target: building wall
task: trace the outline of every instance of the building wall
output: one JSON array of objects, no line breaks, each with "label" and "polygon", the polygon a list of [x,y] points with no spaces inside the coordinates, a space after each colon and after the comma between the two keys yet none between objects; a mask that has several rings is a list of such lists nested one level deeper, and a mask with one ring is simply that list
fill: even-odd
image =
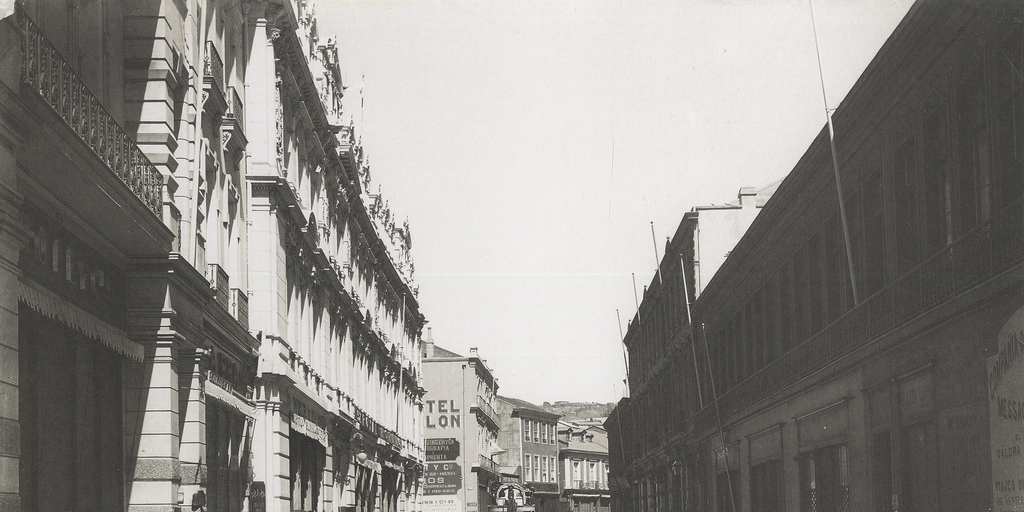
[{"label": "building wall", "polygon": [[310,2],[253,4],[245,20],[252,29],[247,64],[252,71],[247,91],[255,107],[245,115],[249,159],[245,193],[249,196],[252,329],[263,335],[257,386],[257,429],[263,436],[254,451],[255,478],[267,487],[267,510],[417,510],[423,457],[419,402],[421,398],[419,340],[422,325],[413,278],[408,224],[398,224],[379,196],[369,194],[370,170],[352,125],[342,122],[341,99],[343,88],[336,46],[318,33],[316,14]]},{"label": "building wall", "polygon": [[[220,51],[227,66],[238,65],[240,55],[227,51],[225,39],[239,36],[240,4],[154,2],[127,11],[120,1],[67,4],[24,2],[3,14],[5,53],[0,89],[4,147],[2,183],[6,249],[3,276],[7,333],[3,339],[12,367],[5,426],[3,508],[29,510],[80,507],[169,510],[203,494],[223,509],[241,510],[251,473],[248,466],[249,413],[256,342],[246,328],[244,258],[228,263],[230,242],[239,255],[245,219],[226,211],[205,229],[209,239],[225,240],[215,262],[226,270],[211,269],[196,253],[182,254],[182,220],[194,223],[193,209],[180,210],[174,192],[190,187],[182,178],[203,172],[183,147],[201,144],[204,138],[222,140],[221,133],[195,131],[203,105],[196,91],[202,89],[206,52]],[[226,146],[209,146],[211,194],[223,194],[230,175],[237,181],[243,168],[223,164],[233,158]],[[53,391],[74,387],[62,407],[50,409]],[[76,463],[39,466],[44,457],[72,454]],[[207,430],[207,411],[232,417]],[[221,117],[207,116],[209,130],[220,129]],[[51,368],[53,350],[61,351],[63,365]],[[42,427],[60,419],[68,427],[52,431]],[[245,68],[235,68],[234,83],[240,83]],[[221,26],[214,34],[207,23]],[[208,20],[191,16],[201,11]]]},{"label": "building wall", "polygon": [[[497,463],[491,458],[497,445],[499,427],[494,408],[497,385],[490,371],[479,357],[428,357],[423,358],[424,412],[424,438],[426,444],[458,442],[459,450],[454,458],[451,451],[437,461],[431,460],[426,463],[423,512],[473,512],[486,510],[493,502],[491,495],[501,478]],[[455,485],[441,481],[451,479],[457,471],[459,484]]]},{"label": "building wall", "polygon": [[[1013,452],[1012,429],[1000,428],[999,408],[984,397],[994,357],[1007,345],[997,335],[1021,306],[1019,273],[1024,257],[1021,157],[1024,140],[1017,113],[1022,112],[1021,41],[1020,4],[917,3],[834,115],[838,155],[856,279],[851,285],[840,221],[827,131],[823,130],[753,223],[693,306],[693,335],[646,313],[675,302],[676,282],[650,289],[627,337],[631,358],[631,398],[622,400],[609,420],[614,506],[622,510],[729,510],[734,499],[738,510],[808,509],[812,500],[821,507],[860,510],[978,510],[1001,506],[1010,493],[999,488],[1007,467],[999,455]],[[665,258],[693,263],[685,245]]]}]

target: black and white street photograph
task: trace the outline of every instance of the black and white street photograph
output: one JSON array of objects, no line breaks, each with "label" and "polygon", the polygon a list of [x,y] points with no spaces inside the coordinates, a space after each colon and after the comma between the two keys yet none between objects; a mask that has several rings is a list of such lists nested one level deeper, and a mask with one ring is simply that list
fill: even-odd
[{"label": "black and white street photograph", "polygon": [[0,512],[1024,512],[1024,0],[0,0]]}]

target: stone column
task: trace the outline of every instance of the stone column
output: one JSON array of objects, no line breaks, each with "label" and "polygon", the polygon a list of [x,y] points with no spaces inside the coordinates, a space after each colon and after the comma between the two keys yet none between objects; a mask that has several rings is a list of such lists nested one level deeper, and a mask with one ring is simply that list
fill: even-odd
[{"label": "stone column", "polygon": [[181,484],[180,491],[184,499],[185,506],[189,506],[193,495],[201,490],[206,491],[207,484],[206,417],[206,406],[204,392],[206,370],[209,366],[208,353],[202,349],[179,353],[180,366],[179,371],[179,417],[182,428],[179,452]]},{"label": "stone column", "polygon": [[127,495],[130,512],[172,512],[179,503],[180,475],[178,465],[180,436],[178,419],[178,363],[176,359],[175,333],[163,331],[153,339],[135,341],[147,348],[143,363],[126,362],[124,376],[126,432],[126,469]]},{"label": "stone column", "polygon": [[287,417],[282,414],[282,390],[278,382],[272,378],[266,380],[258,387],[256,424],[253,440],[253,464],[255,481],[264,481],[266,485],[266,511],[271,512],[291,512],[290,498],[289,431],[289,423]]}]

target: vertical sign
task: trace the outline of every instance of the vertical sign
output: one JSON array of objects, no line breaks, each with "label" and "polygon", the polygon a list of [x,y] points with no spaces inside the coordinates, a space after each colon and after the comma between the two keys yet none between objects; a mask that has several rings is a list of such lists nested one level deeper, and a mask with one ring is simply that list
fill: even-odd
[{"label": "vertical sign", "polygon": [[261,481],[255,481],[250,484],[249,491],[249,508],[250,512],[266,512],[266,493],[265,482]]},{"label": "vertical sign", "polygon": [[1022,452],[1024,433],[1024,307],[1011,316],[998,335],[998,353],[988,358],[989,398],[993,507],[993,512],[1015,512],[1024,511],[1024,458]]}]

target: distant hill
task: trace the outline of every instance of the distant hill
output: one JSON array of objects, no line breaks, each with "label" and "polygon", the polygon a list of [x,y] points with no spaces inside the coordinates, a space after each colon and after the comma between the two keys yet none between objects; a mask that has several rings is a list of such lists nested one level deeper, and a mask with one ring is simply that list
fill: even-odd
[{"label": "distant hill", "polygon": [[604,418],[608,416],[615,407],[616,403],[577,402],[557,401],[553,403],[545,401],[541,407],[545,410],[561,415],[563,421],[576,421],[587,420],[593,418]]}]

